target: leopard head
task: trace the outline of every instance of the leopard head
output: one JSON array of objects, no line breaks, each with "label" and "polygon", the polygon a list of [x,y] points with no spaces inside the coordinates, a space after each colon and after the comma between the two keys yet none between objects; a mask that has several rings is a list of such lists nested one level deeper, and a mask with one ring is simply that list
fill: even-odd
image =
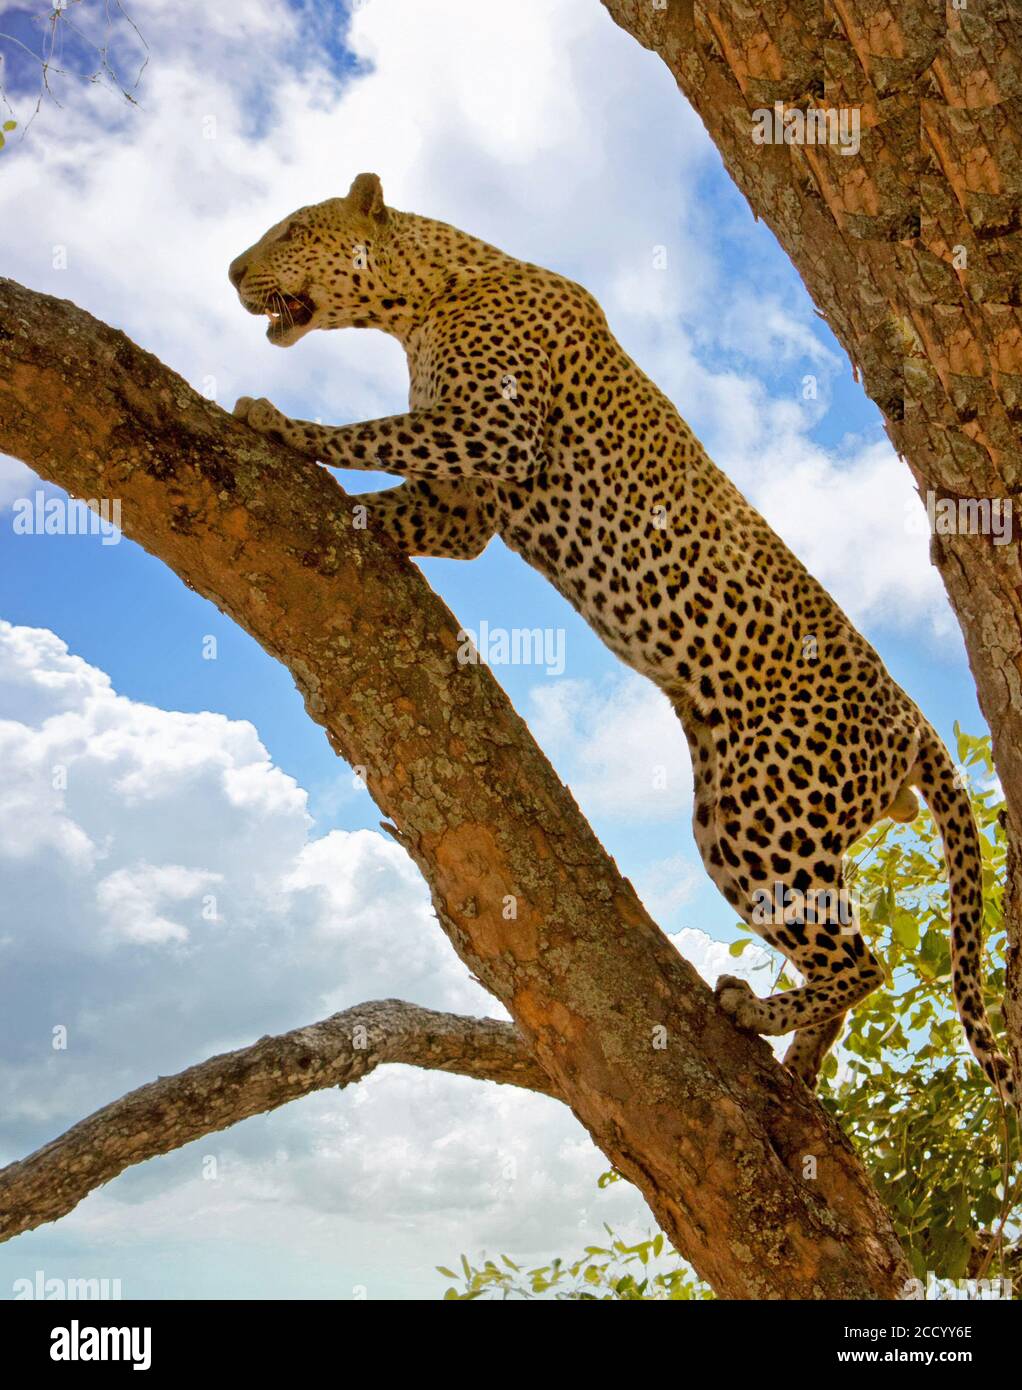
[{"label": "leopard head", "polygon": [[389,284],[384,251],[392,230],[392,212],[384,205],[381,181],[375,174],[364,173],[356,176],[347,195],[300,209],[283,219],[232,262],[228,273],[244,308],[253,314],[269,316],[268,341],[282,347],[292,345],[314,328],[384,327],[397,291]]}]

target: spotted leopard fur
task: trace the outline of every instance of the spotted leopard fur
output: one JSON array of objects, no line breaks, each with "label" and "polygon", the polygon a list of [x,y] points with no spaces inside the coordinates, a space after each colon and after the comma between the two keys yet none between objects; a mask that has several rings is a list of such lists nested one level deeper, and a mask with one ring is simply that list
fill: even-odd
[{"label": "spotted leopard fur", "polygon": [[405,480],[396,488],[353,498],[410,555],[473,558],[495,534],[547,577],[623,661],[655,682],[672,700],[689,740],[695,777],[694,835],[709,875],[743,919],[800,971],[804,985],[760,1000],[742,980],[726,976],[716,985],[719,1002],[740,1026],[766,1035],[796,1034],[784,1060],[811,1086],[850,1006],[882,984],[884,972],[847,912],[799,910],[764,915],[755,909],[778,882],[802,895],[843,888],[843,857],[852,843],[885,815],[911,821],[919,807],[911,787],[921,790],[942,834],[950,881],[953,989],[968,1042],[992,1083],[1011,1101],[1015,1083],[989,1029],[982,998],[982,860],[970,804],[943,743],[834,602],[709,458],[670,402],[618,346],[594,297],[564,277],[518,260],[450,226],[386,207],[378,177],[358,176],[347,196],[295,211],[233,262],[229,274],[246,309],[270,316],[269,338],[285,347],[315,328],[372,327],[402,342],[411,368],[409,413],[337,428],[288,419],[265,400],[240,399],[235,415],[311,458],[344,469],[381,469]]}]

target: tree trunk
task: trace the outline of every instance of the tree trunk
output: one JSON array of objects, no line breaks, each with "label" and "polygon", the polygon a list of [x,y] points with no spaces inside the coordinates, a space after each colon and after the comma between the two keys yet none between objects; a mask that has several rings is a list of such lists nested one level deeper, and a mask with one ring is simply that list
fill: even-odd
[{"label": "tree trunk", "polygon": [[[602,0],[615,21],[663,59],[704,124],[752,209],[775,233],[884,416],[891,442],[909,465],[924,500],[1009,499],[1022,487],[1022,8],[1012,0],[793,0]],[[936,535],[931,550],[962,628],[1004,791],[1012,843],[1007,1010],[1017,1076],[1022,1074],[1022,869],[1022,568],[1018,543],[996,544],[985,534]],[[753,112],[775,104],[859,111],[861,148],[852,155],[833,145],[753,143]]]},{"label": "tree trunk", "polygon": [[429,884],[440,923],[465,964],[505,1006],[552,1084],[612,1163],[641,1190],[669,1239],[722,1296],[804,1298],[895,1297],[909,1275],[890,1222],[850,1146],[807,1090],[776,1063],[763,1040],[736,1032],[698,976],[651,921],[486,668],[457,662],[457,624],[415,567],[382,540],[353,525],[352,508],[330,474],[246,429],[117,332],[71,305],[0,280],[0,446],[79,498],[120,499],[123,530],[231,616],[287,667],[336,751],[355,764]]}]

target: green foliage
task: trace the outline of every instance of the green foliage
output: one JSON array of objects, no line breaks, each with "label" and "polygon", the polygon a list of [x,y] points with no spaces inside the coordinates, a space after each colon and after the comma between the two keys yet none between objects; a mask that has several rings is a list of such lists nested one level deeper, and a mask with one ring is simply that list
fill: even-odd
[{"label": "green foliage", "polygon": [[[543,1267],[524,1269],[502,1254],[499,1265],[490,1259],[475,1268],[462,1255],[460,1273],[438,1265],[444,1277],[461,1282],[461,1288],[449,1285],[444,1296],[448,1300],[508,1298],[602,1301],[651,1301],[708,1299],[712,1294],[668,1245],[662,1232],[629,1246],[619,1239],[607,1225],[607,1245],[585,1247],[584,1253],[569,1264],[557,1258]],[[605,1174],[601,1186],[618,1175]]]},{"label": "green foliage", "polygon": [[[1006,1240],[1017,1239],[1022,1193],[1008,1160],[1017,1153],[1017,1128],[966,1047],[951,997],[948,892],[940,841],[931,817],[925,811],[910,827],[885,822],[852,850],[850,886],[860,895],[862,932],[887,969],[889,983],[853,1010],[837,1056],[830,1057],[820,1090],[823,1103],[837,1115],[858,1149],[892,1215],[917,1277],[964,1278],[981,1264],[979,1251],[992,1243],[980,1233],[1005,1229]],[[985,1003],[995,1032],[1002,1033],[1001,999],[1004,987],[1005,930],[1002,907],[1006,842],[988,737],[967,736],[955,725],[960,772],[967,782],[982,841],[986,940]],[[989,1275],[1005,1274],[1003,1242],[996,1244]]]},{"label": "green foliage", "polygon": [[0,149],[2,149],[6,142],[5,137],[5,133],[9,133],[15,129],[17,124],[14,120],[7,120],[0,123]]},{"label": "green foliage", "polygon": [[[917,1278],[1013,1277],[1020,1282],[1019,1226],[1022,1221],[1022,1182],[1009,1160],[1017,1153],[1018,1129],[967,1049],[951,997],[948,890],[939,834],[925,810],[911,826],[884,821],[850,851],[848,885],[858,897],[862,932],[887,971],[887,984],[852,1011],[837,1052],[828,1057],[820,1083],[820,1100],[848,1132],[886,1203]],[[502,1267],[490,1261],[475,1269],[462,1256],[462,1275],[440,1270],[464,1287],[447,1289],[446,1298],[539,1297],[647,1300],[713,1297],[660,1235],[627,1247],[608,1228],[609,1246],[591,1247],[570,1263],[558,1259],[540,1269],[522,1270],[504,1256]],[[983,849],[986,948],[985,1003],[995,1032],[1002,1031],[1005,937],[1002,903],[1006,844],[988,737],[964,735],[956,724],[957,753],[980,830]],[[769,964],[770,982],[760,993],[794,986],[777,957]],[[742,938],[729,947],[732,956],[740,956],[751,938]],[[601,1188],[621,1178],[610,1172],[600,1179]]]}]

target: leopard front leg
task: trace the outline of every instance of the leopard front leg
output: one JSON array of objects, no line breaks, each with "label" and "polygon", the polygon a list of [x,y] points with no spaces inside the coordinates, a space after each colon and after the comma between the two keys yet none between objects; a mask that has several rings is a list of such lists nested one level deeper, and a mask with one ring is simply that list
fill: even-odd
[{"label": "leopard front leg", "polygon": [[[243,396],[236,401],[232,414],[256,432],[283,444],[314,461],[333,463],[330,453],[336,449],[338,435],[354,426],[325,426],[314,422],[294,419],[285,415],[267,399]],[[345,462],[346,467],[369,469],[379,467],[372,458],[359,462]]]},{"label": "leopard front leg", "polygon": [[[349,495],[348,502],[355,525],[368,521],[389,535],[404,553],[412,556],[472,559],[479,555],[496,532],[495,509],[490,485],[483,480],[460,479],[456,480],[409,480],[397,487],[370,493]],[[233,414],[258,431],[316,459],[321,452],[318,446],[330,432],[329,428],[289,419],[265,398],[240,397]]]},{"label": "leopard front leg", "polygon": [[469,480],[441,481],[408,481],[378,492],[352,495],[347,499],[356,525],[364,521],[384,532],[408,555],[469,560],[478,556],[495,533],[495,508],[489,484]]},{"label": "leopard front leg", "polygon": [[328,426],[288,418],[267,400],[241,397],[234,408],[234,415],[259,433],[266,434],[310,458],[336,468],[387,472],[399,477],[436,480],[479,477],[510,481],[526,479],[538,464],[537,446],[541,423],[530,416],[516,417],[510,404],[505,409],[481,410],[458,406],[433,407],[383,419],[342,426]]},{"label": "leopard front leg", "polygon": [[[525,480],[538,468],[543,434],[549,409],[549,365],[534,350],[526,356],[502,342],[500,355],[501,371],[487,374],[485,388],[478,382],[479,366],[471,359],[445,358],[452,384],[435,404],[394,416],[341,426],[330,426],[290,419],[265,399],[239,398],[233,414],[258,432],[274,437],[302,454],[337,468],[381,471],[409,479],[440,480],[481,478],[504,482]],[[499,387],[501,379],[514,382],[506,396]]]}]

